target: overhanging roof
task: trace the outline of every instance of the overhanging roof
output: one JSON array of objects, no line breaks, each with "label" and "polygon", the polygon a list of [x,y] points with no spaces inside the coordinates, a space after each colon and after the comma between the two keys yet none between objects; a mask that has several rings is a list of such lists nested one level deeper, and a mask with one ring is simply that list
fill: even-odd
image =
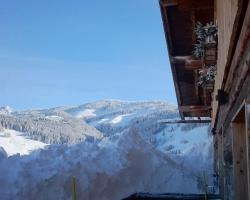
[{"label": "overhanging roof", "polygon": [[178,104],[181,117],[210,117],[211,103],[211,97],[203,88],[197,85],[198,74],[197,69],[201,68],[201,61],[197,60],[192,56],[193,46],[196,40],[194,30],[196,22],[199,21],[203,23],[207,23],[213,21],[214,9],[213,0],[204,0],[200,1],[194,0],[159,0],[163,23],[167,43],[171,68],[175,87]]}]

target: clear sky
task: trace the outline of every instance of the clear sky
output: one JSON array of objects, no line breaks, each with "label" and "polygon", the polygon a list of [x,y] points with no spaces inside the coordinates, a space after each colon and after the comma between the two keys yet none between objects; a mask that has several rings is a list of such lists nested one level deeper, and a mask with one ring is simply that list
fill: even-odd
[{"label": "clear sky", "polygon": [[0,12],[0,95],[0,105],[9,105],[15,109],[44,108],[65,105],[74,105],[104,99],[143,100],[164,100],[176,104],[176,98],[168,58],[167,50],[158,2],[157,0],[71,0],[43,0],[39,1],[29,0],[12,0],[10,1],[1,1]]}]

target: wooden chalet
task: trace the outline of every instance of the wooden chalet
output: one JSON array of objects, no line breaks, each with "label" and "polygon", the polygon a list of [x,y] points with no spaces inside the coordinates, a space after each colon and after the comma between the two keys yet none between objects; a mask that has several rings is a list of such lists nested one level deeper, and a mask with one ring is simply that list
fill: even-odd
[{"label": "wooden chalet", "polygon": [[[223,199],[242,200],[246,200],[250,199],[250,4],[249,0],[159,0],[171,66],[179,109],[182,120],[188,117],[211,117],[214,137],[214,164],[215,176],[218,176],[220,194]],[[212,23],[217,29],[213,42],[200,42],[201,50],[201,57],[195,55],[194,50],[195,46],[201,37],[197,31],[198,22],[205,27]],[[212,65],[216,70],[215,76],[204,84],[198,84],[201,77],[201,72],[208,71]],[[210,33],[205,33],[208,39]],[[201,30],[208,30],[204,28]]]}]

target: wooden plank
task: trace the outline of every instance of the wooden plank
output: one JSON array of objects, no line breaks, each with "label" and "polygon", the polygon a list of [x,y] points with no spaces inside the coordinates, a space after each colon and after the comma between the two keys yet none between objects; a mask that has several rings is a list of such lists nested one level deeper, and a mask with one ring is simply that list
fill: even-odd
[{"label": "wooden plank", "polygon": [[212,111],[212,115],[213,119],[212,126],[214,127],[216,126],[219,114],[219,107],[218,103],[215,99],[216,93],[218,89],[223,89],[222,85],[225,78],[225,70],[230,67],[231,63],[231,58],[234,54],[234,46],[238,41],[238,36],[236,33],[237,31],[240,32],[241,28],[239,23],[240,17],[242,14],[242,0],[229,0],[225,1],[219,0],[215,0],[215,9],[216,7],[215,15],[218,27],[218,47],[217,70],[217,74],[215,78],[215,85],[213,97],[212,107],[213,107]]},{"label": "wooden plank", "polygon": [[[198,100],[199,98],[199,90],[200,86],[197,84],[195,84],[195,95]],[[199,78],[199,74],[198,70],[194,70],[195,83],[198,83]]]},{"label": "wooden plank", "polygon": [[234,181],[235,197],[232,199],[239,200],[248,199],[248,183],[247,172],[246,151],[245,129],[245,127],[243,123],[234,123],[233,126],[233,157],[235,161],[234,162]]},{"label": "wooden plank", "polygon": [[186,69],[193,70],[201,69],[203,64],[202,65],[202,61],[199,59],[194,59],[193,56],[172,56],[170,59],[172,63],[177,64],[183,64],[183,65]]},{"label": "wooden plank", "polygon": [[248,156],[248,151],[247,147],[248,137],[246,133],[245,118],[245,107],[241,105],[241,109],[236,114],[232,122],[233,138],[232,136],[233,152],[233,165],[234,191],[234,195],[236,195],[232,198],[235,200],[239,200],[248,199],[248,162],[247,164]]},{"label": "wooden plank", "polygon": [[200,1],[194,0],[178,0],[179,8],[179,9],[184,11],[189,10],[206,10],[213,9],[214,3],[214,1],[212,0],[204,0]]},{"label": "wooden plank", "polygon": [[[236,72],[234,72],[234,81],[232,87],[230,88],[230,92],[228,92],[229,96],[229,101],[226,107],[220,107],[219,113],[218,126],[219,128],[228,116],[227,113],[229,113],[233,106],[239,95],[242,90],[242,86],[249,75],[250,70],[249,63],[248,63],[250,59],[250,52],[248,51],[245,52],[249,53],[241,60],[241,65],[240,65],[236,68]],[[250,44],[249,46],[249,50],[250,50]],[[250,43],[250,40],[249,41]]]},{"label": "wooden plank", "polygon": [[245,114],[246,120],[245,118],[246,124],[246,133],[247,141],[246,139],[247,149],[247,155],[248,153],[247,157],[248,173],[248,195],[250,198],[250,101],[248,100],[246,100],[245,109]]},{"label": "wooden plank", "polygon": [[206,88],[205,87],[201,88],[203,89],[203,101],[205,106],[207,106],[208,105],[207,100]]},{"label": "wooden plank", "polygon": [[200,60],[193,60],[189,59],[191,60],[185,60],[185,68],[191,70],[197,70],[202,68],[202,61]]},{"label": "wooden plank", "polygon": [[[192,105],[188,105],[186,106],[179,106],[180,113],[181,112],[183,112],[185,116],[190,117],[210,117],[210,113],[211,107],[209,106],[200,106]],[[188,113],[187,115],[184,113]]]},{"label": "wooden plank", "polygon": [[218,143],[218,165],[219,179],[220,193],[224,195],[224,167],[223,165],[224,161],[224,156],[223,152],[224,154],[223,147],[223,132],[225,132],[221,129],[218,133],[217,135]]},{"label": "wooden plank", "polygon": [[158,123],[175,124],[178,123],[189,123],[193,124],[196,123],[194,124],[199,123],[211,123],[211,120],[207,120],[201,119],[203,120],[171,120],[173,121],[169,120],[159,120]]},{"label": "wooden plank", "polygon": [[[231,110],[241,90],[243,84],[250,71],[250,37],[250,1],[248,4],[246,13],[242,28],[240,33],[239,40],[237,43],[237,46],[233,58],[230,69],[229,76],[225,84],[224,88],[229,95],[229,101],[228,106],[224,107],[225,108],[217,107],[216,108],[217,103],[213,101],[213,116],[216,116],[215,123],[216,121],[215,126],[216,126],[220,127],[223,121],[225,121],[227,117],[227,113]],[[215,91],[217,91],[216,88],[216,80],[215,83]],[[217,66],[217,69],[221,67]]]},{"label": "wooden plank", "polygon": [[230,88],[231,88],[233,84],[233,80],[235,77],[235,72],[237,68],[237,67],[241,61],[244,54],[246,50],[247,46],[249,42],[250,36],[250,3],[248,3],[248,5],[245,17],[243,23],[242,30],[241,28],[241,33],[237,42],[235,53],[233,57],[229,73],[228,72],[228,76],[225,82],[225,90],[229,92],[230,92]]},{"label": "wooden plank", "polygon": [[162,0],[160,1],[159,1],[161,5],[165,7],[166,6],[174,6],[178,5],[178,1],[176,0]]},{"label": "wooden plank", "polygon": [[[171,37],[169,24],[168,17],[166,11],[166,9],[167,7],[163,5],[163,2],[165,1],[159,1],[160,5],[161,13],[163,23],[164,33],[165,31],[165,36],[169,54],[169,60],[171,60],[171,56],[173,55],[173,44],[172,37]],[[182,104],[180,94],[180,90],[179,86],[177,82],[177,75],[174,63],[170,62],[172,74],[173,76],[173,80],[176,93],[176,94],[178,105],[180,105]],[[180,112],[180,115],[183,120],[184,118],[183,112]]]},{"label": "wooden plank", "polygon": [[226,66],[229,64],[228,62],[233,50],[232,49],[235,43],[236,39],[235,40],[236,35],[235,33],[237,29],[239,20],[239,16],[241,11],[240,2],[242,0],[230,0],[226,1],[216,0],[217,15],[218,33],[218,58],[217,62],[218,68],[217,67],[216,89],[221,88]]},{"label": "wooden plank", "polygon": [[[232,134],[233,137],[232,127],[231,129],[230,126],[231,128],[232,119],[234,119],[235,113],[239,113],[242,103],[247,97],[247,96],[250,97],[250,74],[249,74],[243,85],[233,106],[231,110],[226,112],[220,112],[223,111],[223,107],[225,108],[228,106],[222,106],[219,114],[218,121],[216,129],[217,131],[219,126],[220,128],[222,123],[223,127],[226,127],[227,132],[226,134]],[[232,191],[232,190],[234,186],[230,184],[233,183],[233,174],[228,176],[228,174],[225,174],[224,179],[225,180],[223,183],[225,186],[225,188],[229,188],[232,192],[228,193],[227,189],[225,189],[225,194],[227,194],[225,198],[226,200],[229,196],[227,195],[231,195],[229,199],[233,199],[232,196],[234,191]],[[224,115],[226,115],[226,119],[224,119]],[[230,138],[232,137],[230,136],[229,136]]]},{"label": "wooden plank", "polygon": [[[160,194],[140,193],[135,193],[129,197],[122,199],[125,200],[151,200],[149,199],[156,200],[193,200],[198,200],[205,199],[205,195],[203,194],[191,194],[173,193]],[[218,195],[213,194],[209,194],[208,196],[207,194],[207,199],[210,200],[221,200],[220,196]]]},{"label": "wooden plank", "polygon": [[188,105],[186,106],[179,106],[179,109],[184,112],[193,111],[207,111],[212,108],[209,106],[202,106],[192,105]]}]

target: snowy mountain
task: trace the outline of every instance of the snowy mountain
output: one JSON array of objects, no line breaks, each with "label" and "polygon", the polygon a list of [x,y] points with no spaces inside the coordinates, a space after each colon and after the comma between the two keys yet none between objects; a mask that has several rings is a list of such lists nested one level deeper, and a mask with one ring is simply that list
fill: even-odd
[{"label": "snowy mountain", "polygon": [[[162,151],[176,154],[187,154],[191,152],[196,145],[203,145],[210,144],[211,138],[208,133],[209,129],[208,124],[168,124],[160,123],[161,120],[174,120],[179,118],[177,107],[165,102],[156,101],[134,102],[111,100],[105,100],[86,104],[72,108],[64,109],[63,111],[69,114],[73,117],[79,118],[85,121],[90,125],[93,126],[106,136],[110,136],[128,129],[135,129],[145,140],[149,142],[158,149]],[[207,151],[206,147],[204,151]]]},{"label": "snowy mountain", "polygon": [[[204,172],[210,177],[212,166],[212,155],[211,146],[212,140],[208,132],[209,128],[207,124],[167,124],[158,122],[167,119],[177,119],[179,115],[176,107],[165,102],[150,101],[140,102],[130,102],[114,100],[105,100],[77,106],[67,107],[60,107],[42,110],[31,110],[19,112],[0,113],[0,155],[0,169],[1,173],[0,180],[0,199],[71,199],[71,178],[76,177],[77,181],[77,193],[80,199],[120,199],[134,192],[183,192],[192,193],[203,192],[203,177]],[[7,166],[16,166],[11,169]],[[208,177],[208,181],[212,180]]]},{"label": "snowy mountain", "polygon": [[8,106],[2,106],[4,107],[0,107],[0,114],[5,115],[11,114],[12,111],[10,107]]},{"label": "snowy mountain", "polygon": [[81,142],[87,140],[94,140],[103,138],[103,134],[93,127],[89,125],[83,121],[79,119],[73,118],[62,112],[60,113],[56,113],[49,110],[30,110],[32,111],[17,112],[13,112],[7,115],[3,114],[0,114],[0,127],[7,129],[11,129],[16,131],[21,132],[26,136],[32,139],[40,141],[44,143],[53,144],[73,144]]},{"label": "snowy mountain", "polygon": [[167,124],[161,123],[159,121],[180,119],[177,107],[168,103],[159,101],[132,102],[116,100],[103,100],[63,110],[73,117],[81,118],[89,124],[93,126],[101,132],[107,137],[117,134],[126,130],[131,130],[140,134],[143,139],[151,144],[157,150],[165,153],[181,166],[184,166],[189,169],[197,176],[205,171],[211,176],[212,172],[212,138],[210,134],[210,128],[208,124]]}]

